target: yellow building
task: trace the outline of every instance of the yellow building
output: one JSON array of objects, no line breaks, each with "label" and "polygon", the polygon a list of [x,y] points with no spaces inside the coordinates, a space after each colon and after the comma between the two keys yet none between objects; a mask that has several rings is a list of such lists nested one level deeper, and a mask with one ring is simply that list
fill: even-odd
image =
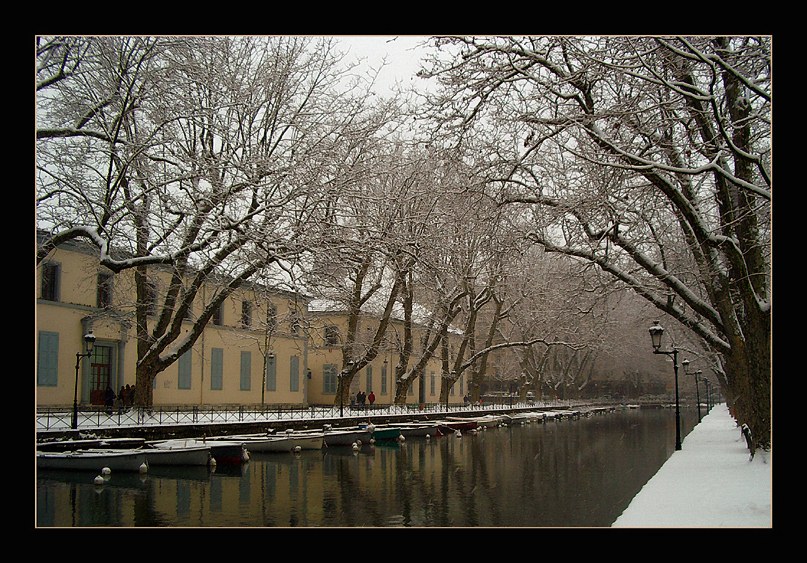
[{"label": "yellow building", "polygon": [[[104,391],[109,384],[117,394],[122,386],[135,384],[136,347],[133,271],[129,270],[114,275],[99,264],[97,250],[74,240],[57,248],[36,268],[36,400],[38,406],[72,405],[76,380],[78,385],[78,400],[81,405],[102,404]],[[153,389],[153,405],[158,406],[287,404],[306,405],[308,385],[306,355],[307,340],[304,329],[307,298],[298,294],[253,286],[241,287],[223,303],[189,351],[156,377]],[[211,286],[203,289],[188,317],[186,330],[190,330],[194,317],[211,298],[215,287]],[[84,335],[91,330],[96,339],[92,356],[78,361],[78,354],[84,352]],[[160,285],[168,276],[155,274],[154,287],[158,295]]]},{"label": "yellow building", "polygon": [[[310,404],[322,404],[333,405],[336,398],[338,375],[343,370],[342,339],[347,331],[348,314],[338,311],[319,310],[311,308],[308,315],[309,329],[308,366],[312,375],[309,397]],[[355,375],[351,383],[350,395],[354,397],[359,390],[367,394],[372,391],[375,396],[375,405],[388,405],[394,403],[396,388],[395,379],[395,366],[398,361],[398,352],[395,343],[397,334],[403,334],[403,321],[393,319],[387,329],[387,335],[376,358]],[[406,396],[406,403],[414,405],[439,403],[441,386],[441,363],[439,357],[434,356],[411,385]],[[378,324],[378,319],[370,315],[360,317],[355,347],[359,355],[363,355],[363,348],[369,348]],[[466,374],[462,374],[449,393],[449,404],[461,404],[467,389]],[[421,328],[415,327],[414,342],[419,342]],[[417,349],[410,360],[410,365],[415,363]]]},{"label": "yellow building", "polygon": [[[153,388],[153,406],[274,405],[335,405],[338,374],[342,371],[341,339],[348,325],[345,312],[308,312],[310,297],[249,284],[227,298],[189,351],[156,377]],[[36,406],[51,407],[72,405],[76,383],[79,405],[103,405],[103,392],[109,384],[117,394],[122,386],[135,384],[137,349],[135,326],[135,294],[132,269],[116,274],[99,265],[96,249],[80,241],[71,241],[52,251],[36,270]],[[379,355],[352,380],[351,395],[374,392],[376,405],[393,404],[395,395],[394,367],[399,355],[389,344],[402,329],[401,321],[393,321],[388,329],[387,342]],[[434,356],[408,390],[407,404],[439,403],[441,383],[440,359]],[[190,330],[196,316],[211,299],[216,286],[212,283],[201,292],[187,318],[185,331]],[[466,373],[453,386],[448,401],[453,404],[461,403],[467,390]],[[151,267],[154,294],[159,297],[161,285],[167,283],[168,272]],[[84,352],[84,335],[91,331],[96,339],[91,357],[79,359],[78,354]],[[374,334],[378,320],[369,316],[362,319],[359,334]]]}]

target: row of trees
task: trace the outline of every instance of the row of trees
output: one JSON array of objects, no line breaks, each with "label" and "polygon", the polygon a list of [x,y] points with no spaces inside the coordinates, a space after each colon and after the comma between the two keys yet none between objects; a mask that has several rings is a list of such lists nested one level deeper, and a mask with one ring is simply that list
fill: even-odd
[{"label": "row of trees", "polygon": [[[396,396],[400,401],[430,356],[442,358],[442,399],[459,376],[468,371],[473,395],[490,369],[549,384],[586,386],[598,359],[614,351],[613,326],[650,325],[635,295],[667,315],[676,346],[706,358],[721,381],[734,412],[767,446],[770,426],[769,40],[765,38],[438,37],[420,75],[435,83],[424,95],[406,91],[385,98],[365,95],[374,78],[346,65],[334,38],[272,37],[37,37],[37,222],[53,235],[39,250],[38,261],[62,241],[82,236],[98,246],[100,263],[113,271],[136,270],[138,351],[136,403],[151,404],[151,381],[193,344],[219,303],[247,281],[304,291],[339,302],[351,318],[342,342],[344,372],[335,401],[346,400],[351,379],[391,341],[397,350]],[[172,283],[163,289],[157,321],[147,325],[148,270],[156,264],[173,268]],[[188,333],[178,330],[203,281],[214,274],[227,278]],[[501,348],[512,354],[513,364],[490,366],[488,352]],[[371,307],[377,321],[368,335],[359,333],[361,313]],[[625,357],[648,354],[646,333],[634,348],[623,342]],[[414,342],[413,323],[427,327],[422,341]],[[404,318],[403,329],[392,330],[392,315]],[[127,259],[116,258],[113,248],[126,250]]]}]

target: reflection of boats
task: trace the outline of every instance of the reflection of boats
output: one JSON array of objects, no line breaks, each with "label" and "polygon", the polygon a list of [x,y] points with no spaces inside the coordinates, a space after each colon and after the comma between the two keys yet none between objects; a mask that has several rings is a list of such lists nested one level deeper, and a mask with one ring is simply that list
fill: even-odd
[{"label": "reflection of boats", "polygon": [[[43,481],[82,485],[95,485],[94,481],[96,476],[94,472],[64,470],[62,469],[42,469],[37,471],[37,481]],[[118,471],[104,477],[103,487],[108,488],[112,487],[119,488],[142,490],[150,475],[146,474],[136,473],[129,471]]]},{"label": "reflection of boats", "polygon": [[151,464],[147,475],[149,479],[172,479],[179,480],[210,481],[211,470],[208,466],[193,465],[161,465],[151,466]]},{"label": "reflection of boats", "polygon": [[210,462],[212,455],[210,445],[194,445],[188,446],[177,444],[169,444],[158,447],[153,444],[149,444],[141,450],[145,453],[147,462],[150,466],[167,465],[186,466],[184,465],[197,466],[207,466]]},{"label": "reflection of boats", "polygon": [[92,450],[88,449],[65,452],[37,452],[37,468],[46,469],[89,470],[100,472],[104,468],[108,468],[113,471],[124,471],[145,472],[147,468],[146,457],[142,450],[136,449],[106,450]]},{"label": "reflection of boats", "polygon": [[195,447],[208,447],[212,457],[216,464],[232,464],[239,465],[249,459],[248,451],[245,447],[243,442],[235,440],[213,440],[191,439],[171,439],[148,442],[151,447],[161,449],[171,449]]},{"label": "reflection of boats", "polygon": [[143,446],[145,442],[145,438],[96,438],[98,439],[64,440],[59,440],[38,442],[35,448],[39,451],[56,452],[72,451],[84,449],[131,449]]}]

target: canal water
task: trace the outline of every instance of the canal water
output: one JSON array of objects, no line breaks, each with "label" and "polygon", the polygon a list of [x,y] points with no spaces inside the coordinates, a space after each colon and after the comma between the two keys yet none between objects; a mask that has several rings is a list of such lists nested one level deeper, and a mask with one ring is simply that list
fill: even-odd
[{"label": "canal water", "polygon": [[[365,445],[356,453],[350,447],[282,454],[255,454],[241,467],[194,468],[152,467],[146,475],[114,473],[103,486],[93,485],[94,473],[45,470],[37,471],[36,526],[46,527],[609,527],[674,451],[675,425],[674,409],[626,409],[593,416],[512,426],[434,438],[411,438],[399,445]],[[681,409],[682,437],[686,436],[697,421],[697,413]]]}]

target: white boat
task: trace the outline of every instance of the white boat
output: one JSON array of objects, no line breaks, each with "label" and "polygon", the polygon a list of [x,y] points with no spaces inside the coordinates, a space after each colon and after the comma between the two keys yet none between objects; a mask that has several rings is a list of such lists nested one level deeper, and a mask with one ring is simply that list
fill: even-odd
[{"label": "white boat", "polygon": [[118,449],[96,450],[89,449],[63,452],[37,452],[37,468],[44,469],[88,470],[100,472],[106,467],[113,471],[131,471],[143,473],[147,471],[148,466],[145,453],[140,449]]},{"label": "white boat", "polygon": [[484,428],[491,428],[500,426],[502,423],[506,422],[506,417],[503,415],[496,415],[488,414],[490,415],[485,415],[473,417],[459,417],[447,416],[445,420],[461,422],[468,422],[473,421],[477,423],[477,427]]},{"label": "white boat", "polygon": [[324,442],[325,435],[323,432],[313,433],[301,433],[296,432],[282,434],[249,440],[243,442],[248,450],[254,452],[286,452],[299,450],[321,450],[324,446]]},{"label": "white boat", "polygon": [[238,465],[249,460],[249,452],[245,446],[243,441],[230,439],[224,440],[216,440],[192,438],[190,439],[173,439],[148,442],[148,446],[158,449],[176,450],[177,449],[199,447],[206,447],[210,449],[210,454],[217,465],[221,464]]},{"label": "white boat", "polygon": [[505,414],[504,416],[508,419],[511,424],[526,424],[534,422],[543,422],[545,418],[545,414],[542,412],[527,411],[511,414]]},{"label": "white boat", "polygon": [[149,445],[143,448],[149,466],[165,465],[176,466],[206,466],[211,463],[212,455],[211,447],[208,445],[193,445],[187,446],[176,443],[160,447]]},{"label": "white boat", "polygon": [[144,438],[97,438],[95,439],[80,439],[54,440],[38,442],[35,448],[39,451],[56,452],[73,451],[87,449],[134,449],[142,446],[146,443]]},{"label": "white boat", "polygon": [[406,422],[396,426],[400,429],[400,433],[404,438],[417,437],[434,437],[441,436],[440,425],[437,421],[431,422],[416,422]]}]

